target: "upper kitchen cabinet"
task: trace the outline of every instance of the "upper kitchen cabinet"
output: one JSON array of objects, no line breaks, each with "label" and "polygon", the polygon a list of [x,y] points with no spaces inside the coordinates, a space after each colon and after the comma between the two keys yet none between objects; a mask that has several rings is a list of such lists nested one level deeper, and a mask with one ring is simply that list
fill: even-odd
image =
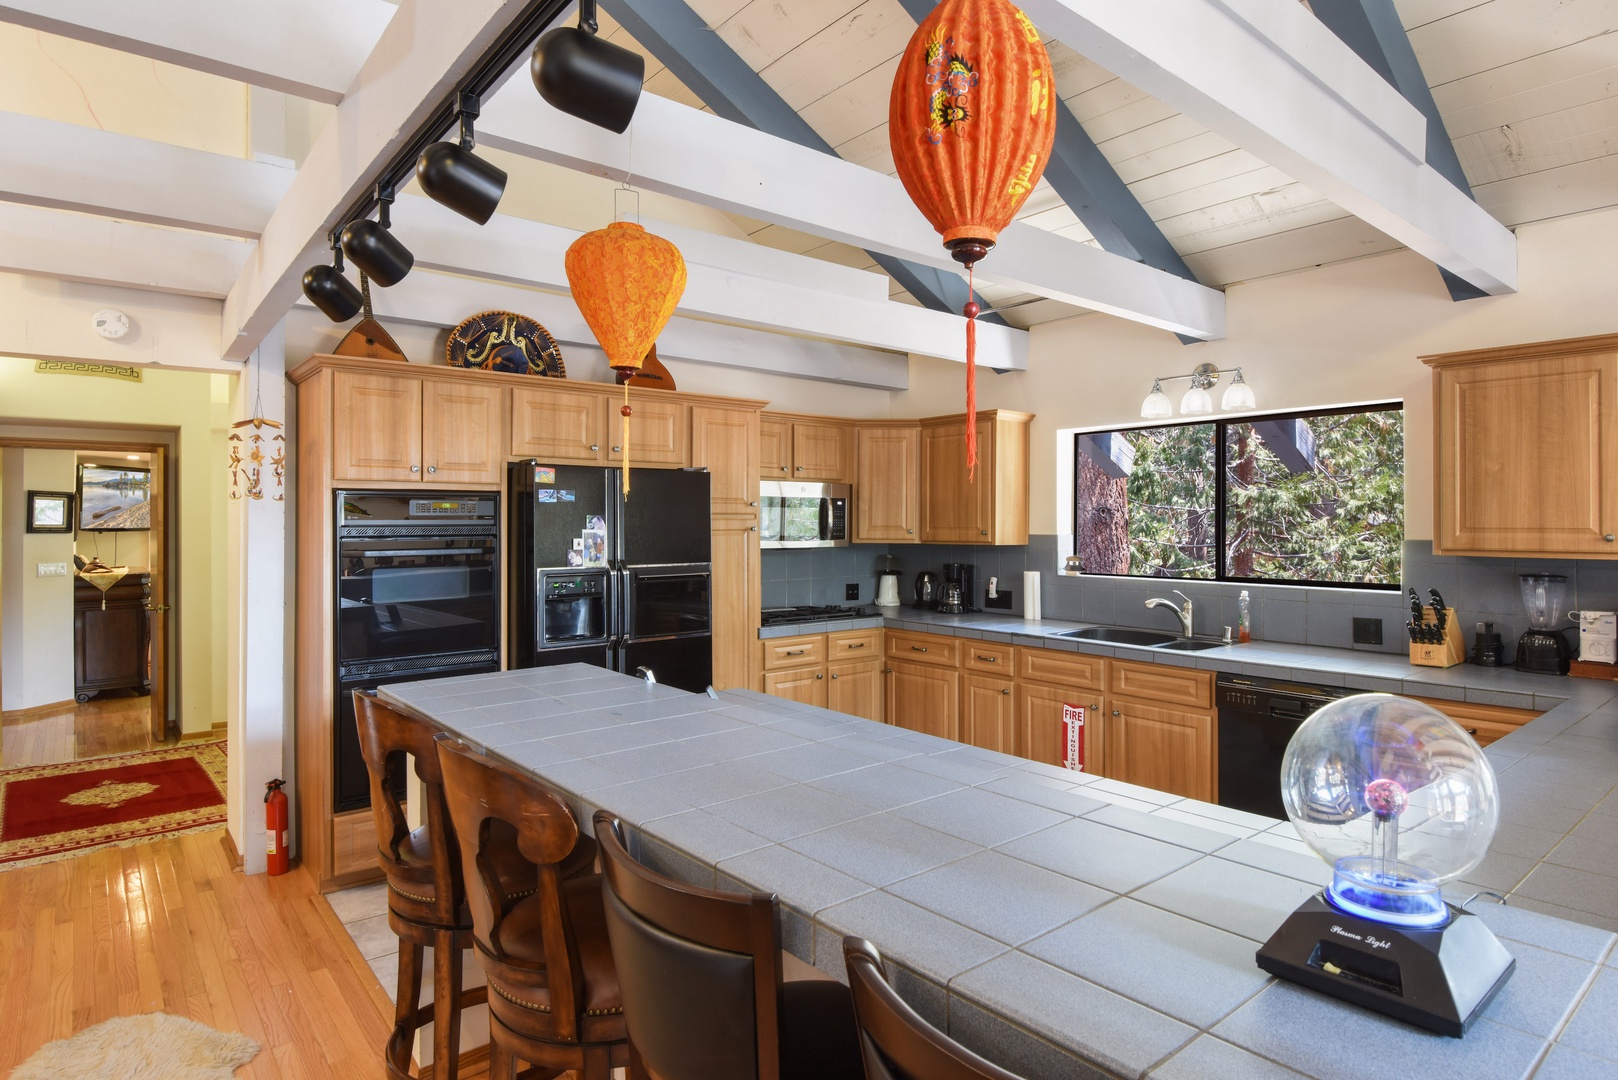
[{"label": "upper kitchen cabinet", "polygon": [[618,413],[623,399],[617,396],[609,401],[608,416],[609,440],[607,460],[613,464],[622,463],[627,457],[630,469],[645,465],[663,465],[686,466],[690,464],[690,406],[683,401],[671,399],[666,391],[639,391],[632,389],[629,396],[632,413],[628,427],[629,454],[624,454],[622,417]]},{"label": "upper kitchen cabinet", "polygon": [[332,373],[332,414],[333,479],[340,482],[390,481],[467,484],[500,484],[503,479],[504,460],[505,401],[502,387],[452,380],[424,380],[417,375],[398,375],[339,370]]},{"label": "upper kitchen cabinet", "polygon": [[1030,430],[1032,414],[990,409],[977,414],[978,459],[973,480],[968,481],[966,459],[966,426],[964,416],[933,418],[921,422],[921,542],[1020,546],[1028,542]]},{"label": "upper kitchen cabinet", "polygon": [[1434,552],[1449,555],[1618,557],[1618,334],[1421,357],[1433,369],[1436,442]]},{"label": "upper kitchen cabinet", "polygon": [[590,464],[601,464],[606,460],[608,399],[598,392],[571,390],[552,385],[541,388],[512,390],[511,454],[516,457],[531,457],[547,462]]},{"label": "upper kitchen cabinet", "polygon": [[856,476],[853,489],[855,505],[853,541],[857,543],[920,543],[920,477],[921,429],[918,425],[896,426],[868,426],[861,424],[855,431]]},{"label": "upper kitchen cabinet", "polygon": [[853,471],[851,425],[824,419],[803,419],[766,414],[761,423],[759,476],[764,479],[791,481],[850,482]]}]

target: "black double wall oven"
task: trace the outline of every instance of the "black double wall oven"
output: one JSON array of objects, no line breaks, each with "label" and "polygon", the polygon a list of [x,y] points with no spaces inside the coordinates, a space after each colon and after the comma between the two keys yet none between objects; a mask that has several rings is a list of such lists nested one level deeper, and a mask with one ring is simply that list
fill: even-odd
[{"label": "black double wall oven", "polygon": [[499,670],[500,594],[499,495],[488,492],[379,492],[345,491],[336,493],[336,679],[334,771],[334,810],[364,809],[370,802],[368,774],[359,749],[351,692],[397,682]]}]

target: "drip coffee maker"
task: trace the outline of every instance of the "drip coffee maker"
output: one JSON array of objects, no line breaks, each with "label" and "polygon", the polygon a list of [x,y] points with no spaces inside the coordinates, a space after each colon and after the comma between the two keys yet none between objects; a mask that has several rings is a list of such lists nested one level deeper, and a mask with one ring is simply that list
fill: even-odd
[{"label": "drip coffee maker", "polygon": [[1541,573],[1519,575],[1521,593],[1530,628],[1518,640],[1514,667],[1519,671],[1565,675],[1569,673],[1571,653],[1566,637],[1556,627],[1566,610],[1567,576]]}]

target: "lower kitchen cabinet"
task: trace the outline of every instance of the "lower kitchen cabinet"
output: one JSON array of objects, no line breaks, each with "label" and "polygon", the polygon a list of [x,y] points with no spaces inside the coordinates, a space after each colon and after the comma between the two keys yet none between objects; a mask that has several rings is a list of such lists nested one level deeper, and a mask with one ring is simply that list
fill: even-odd
[{"label": "lower kitchen cabinet", "polygon": [[1511,733],[1524,724],[1540,715],[1540,711],[1419,697],[1413,699],[1432,707],[1443,713],[1466,730],[1480,746],[1486,746]]},{"label": "lower kitchen cabinet", "polygon": [[761,642],[764,693],[880,722],[884,717],[882,628],[867,629],[769,639]]},{"label": "lower kitchen cabinet", "polygon": [[960,741],[981,748],[1013,754],[1016,740],[1016,699],[1014,695],[1014,683],[1011,678],[972,673],[961,674]]},{"label": "lower kitchen cabinet", "polygon": [[880,657],[867,661],[848,661],[828,664],[827,707],[834,711],[881,722],[886,712],[885,706],[882,667]]},{"label": "lower kitchen cabinet", "polygon": [[1100,692],[1079,687],[1036,684],[1018,682],[1015,693],[1016,741],[1010,752],[1022,757],[1056,766],[1063,766],[1066,751],[1062,725],[1065,705],[1074,705],[1086,708],[1084,759],[1084,773],[1106,777],[1104,735],[1105,697]]},{"label": "lower kitchen cabinet", "polygon": [[953,740],[959,740],[958,702],[960,690],[960,677],[955,668],[908,660],[890,660],[887,668],[886,707],[887,722],[902,727]]},{"label": "lower kitchen cabinet", "polygon": [[805,704],[828,707],[828,696],[826,675],[822,667],[795,670],[769,671],[764,672],[764,693]]},{"label": "lower kitchen cabinet", "polygon": [[1213,719],[1210,712],[1155,706],[1115,699],[1103,724],[1108,776],[1120,781],[1207,802],[1214,802],[1212,753]]}]

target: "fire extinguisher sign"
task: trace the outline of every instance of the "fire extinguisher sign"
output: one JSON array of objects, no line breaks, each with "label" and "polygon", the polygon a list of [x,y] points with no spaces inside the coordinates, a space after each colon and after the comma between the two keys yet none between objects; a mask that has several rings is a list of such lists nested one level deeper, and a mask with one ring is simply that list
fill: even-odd
[{"label": "fire extinguisher sign", "polygon": [[1069,769],[1082,772],[1084,768],[1084,739],[1085,707],[1068,704],[1064,704],[1062,719],[1063,765]]}]

